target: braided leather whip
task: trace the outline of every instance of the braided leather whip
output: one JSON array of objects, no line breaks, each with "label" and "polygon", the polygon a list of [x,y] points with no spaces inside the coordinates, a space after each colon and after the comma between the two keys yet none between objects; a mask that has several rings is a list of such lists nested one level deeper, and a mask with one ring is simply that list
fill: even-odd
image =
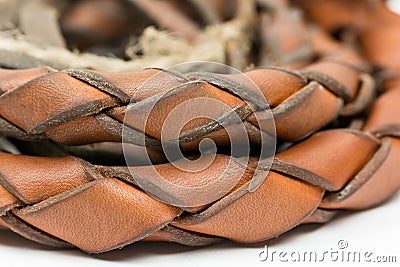
[{"label": "braided leather whip", "polygon": [[[276,128],[276,135],[280,144],[295,143],[287,148],[281,148],[274,158],[262,159],[251,157],[247,165],[235,163],[228,173],[239,182],[221,198],[208,204],[180,207],[161,202],[142,190],[132,175],[131,170],[149,178],[154,167],[172,182],[179,185],[192,186],[211,184],[228,167],[229,155],[218,153],[210,166],[195,173],[182,171],[166,160],[158,149],[161,141],[162,126],[170,113],[183,102],[195,98],[216,99],[228,107],[215,116],[223,119],[233,111],[240,117],[249,137],[252,146],[259,147],[262,134],[275,137],[275,131],[264,121],[257,120],[256,115],[268,110],[246,84],[237,79],[236,75],[224,75],[196,72],[184,74],[166,70],[152,69],[128,73],[112,73],[72,69],[60,71],[47,67],[20,70],[0,69],[0,134],[16,140],[31,142],[50,141],[58,146],[85,145],[102,142],[122,142],[123,123],[128,109],[134,109],[133,118],[128,124],[130,130],[126,140],[133,144],[139,144],[139,140],[145,138],[147,146],[159,156],[154,165],[134,166],[97,166],[77,157],[41,157],[0,152],[0,225],[36,242],[58,247],[74,246],[91,253],[103,252],[124,246],[135,241],[171,241],[194,246],[211,244],[225,238],[238,242],[251,243],[273,238],[302,223],[327,222],[343,209],[357,210],[372,207],[387,199],[399,188],[400,126],[400,91],[396,67],[381,65],[382,70],[391,72],[389,82],[382,83],[384,92],[374,101],[377,90],[370,66],[350,48],[343,46],[334,46],[315,63],[295,69],[268,67],[249,70],[243,73],[254,82],[270,105]],[[182,149],[189,153],[197,153],[196,149],[201,140],[209,137],[220,147],[231,143],[229,137],[221,125],[213,125],[212,119],[199,119],[188,124],[178,139]],[[260,161],[262,166],[270,161],[271,169],[258,188],[251,188],[251,184],[258,178],[254,166]],[[135,123],[142,120],[141,110],[153,104],[153,109],[142,132]],[[348,128],[334,127],[341,120],[345,120]],[[194,106],[198,111],[214,107]],[[164,94],[154,103],[154,95]],[[216,192],[221,188],[210,187]]]}]

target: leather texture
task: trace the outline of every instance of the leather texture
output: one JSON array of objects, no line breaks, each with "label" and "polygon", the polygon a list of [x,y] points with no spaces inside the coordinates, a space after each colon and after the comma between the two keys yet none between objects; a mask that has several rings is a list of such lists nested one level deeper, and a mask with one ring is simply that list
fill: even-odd
[{"label": "leather texture", "polygon": [[[310,30],[305,40],[293,30],[293,24],[309,30],[309,25],[296,16],[286,20],[278,15],[273,21],[271,32],[262,32],[263,41],[278,36],[268,49],[260,51],[264,62],[276,62],[276,66],[260,67],[247,70],[243,73],[258,87],[271,107],[264,106],[252,87],[235,74],[224,75],[201,72],[182,73],[155,68],[129,73],[112,73],[78,69],[58,70],[48,67],[25,69],[0,69],[0,134],[17,143],[33,144],[44,141],[58,147],[91,146],[92,151],[113,150],[113,144],[121,145],[124,121],[132,129],[128,140],[133,143],[142,138],[146,138],[146,146],[154,150],[154,165],[132,166],[110,166],[95,164],[76,156],[51,157],[51,151],[42,151],[42,156],[25,155],[0,152],[0,225],[36,242],[56,247],[76,247],[89,253],[99,253],[116,249],[137,241],[169,241],[192,246],[208,245],[226,239],[241,243],[253,243],[271,239],[301,224],[327,222],[343,210],[361,210],[377,206],[392,196],[400,187],[400,105],[399,70],[383,52],[375,47],[379,39],[374,26],[360,22],[358,27],[371,30],[357,32],[358,43],[367,53],[362,54],[343,41],[334,40],[321,29]],[[144,191],[132,176],[130,170],[150,179],[154,167],[174,184],[184,186],[212,185],[228,166],[230,156],[218,153],[210,166],[195,173],[179,170],[156,149],[160,146],[162,127],[169,114],[182,103],[195,98],[213,99],[225,104],[226,109],[218,110],[211,106],[194,105],[192,109],[202,112],[214,111],[215,117],[221,118],[234,111],[241,117],[252,146],[259,147],[261,135],[276,137],[281,145],[273,158],[261,159],[252,156],[247,165],[236,163],[229,165],[231,178],[239,181],[230,191],[212,203],[180,207],[164,203]],[[182,150],[195,154],[201,140],[210,137],[218,147],[241,144],[232,142],[224,129],[209,126],[213,120],[201,118],[190,122],[183,129],[179,140]],[[390,13],[378,2],[378,6],[364,11],[376,15],[390,30],[400,25],[400,18]],[[254,167],[258,164],[272,167],[258,188],[252,188],[252,184],[259,178]],[[324,29],[330,30],[331,19],[342,25],[350,17],[344,16],[331,16],[326,20],[314,18]],[[394,37],[385,53],[397,56],[399,42]],[[273,116],[276,129],[271,129],[268,119],[259,121],[256,115],[264,112]],[[309,1],[295,1],[311,16],[316,11]],[[349,10],[348,1],[327,1],[339,9]],[[154,104],[150,117],[145,118],[142,111]],[[218,193],[222,188],[210,186],[207,194]],[[282,5],[278,14],[287,14],[288,6]],[[143,119],[148,123],[144,130],[138,130]],[[265,28],[270,17],[264,17],[260,22]],[[379,72],[374,71],[375,64],[380,66]],[[267,6],[269,1],[258,1]]]},{"label": "leather texture", "polygon": [[[231,108],[243,108],[248,104],[240,98],[247,89],[239,82],[235,82],[235,75],[217,75],[216,78],[206,73],[189,73],[185,75],[156,69],[149,69],[132,73],[103,73],[87,70],[73,70],[57,71],[44,67],[39,68],[18,70],[0,69],[0,117],[1,133],[6,136],[21,138],[27,140],[38,140],[49,139],[58,143],[68,145],[78,145],[109,141],[121,141],[121,130],[128,105],[131,110],[139,110],[147,105],[155,104],[148,119],[145,134],[155,141],[160,140],[161,128],[168,113],[189,98],[202,97],[219,101]],[[277,137],[285,141],[297,141],[318,130],[341,115],[355,115],[369,105],[373,99],[374,91],[374,82],[368,74],[360,70],[363,66],[351,66],[351,55],[339,49],[335,51],[335,58],[327,58],[300,70],[290,70],[273,67],[259,68],[245,72],[246,76],[253,81],[270,105],[276,124]],[[196,130],[201,131],[207,121],[198,120],[185,129],[182,135],[189,133],[196,137]],[[259,124],[253,115],[244,117],[244,123],[256,130],[271,131],[263,128],[263,124]],[[225,138],[223,131],[215,131],[211,137],[217,144]],[[140,128],[134,123],[141,120],[139,111],[136,118],[127,119],[132,128]],[[257,95],[249,93],[247,101],[257,106]],[[155,103],[151,102],[151,97],[160,94],[166,95]],[[269,108],[260,106],[258,112],[269,111]],[[192,108],[201,109],[208,109],[199,105]],[[324,107],[324,113],[314,112]],[[167,95],[167,91],[173,92]]]}]

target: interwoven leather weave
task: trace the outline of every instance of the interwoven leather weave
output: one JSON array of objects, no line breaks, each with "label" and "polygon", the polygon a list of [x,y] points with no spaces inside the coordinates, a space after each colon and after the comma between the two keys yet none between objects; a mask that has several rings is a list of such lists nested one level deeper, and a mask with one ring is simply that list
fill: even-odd
[{"label": "interwoven leather weave", "polygon": [[[140,146],[139,139],[146,138],[146,146],[154,149],[159,158],[154,165],[134,166],[106,166],[94,164],[75,156],[52,157],[42,150],[42,156],[22,155],[0,152],[0,225],[34,241],[56,247],[74,246],[90,253],[105,252],[138,241],[171,241],[192,246],[201,246],[217,242],[225,238],[239,243],[254,243],[275,237],[300,224],[327,222],[342,210],[358,210],[374,207],[390,197],[400,186],[400,86],[400,61],[392,62],[390,56],[400,55],[398,35],[388,29],[384,36],[373,34],[385,25],[393,30],[400,25],[400,17],[389,12],[382,1],[364,11],[377,20],[356,30],[351,29],[352,21],[337,22],[340,27],[345,27],[361,49],[357,50],[353,44],[334,40],[325,32],[338,29],[314,14],[321,1],[293,1],[305,10],[316,25],[320,25],[325,30],[315,29],[308,33],[307,45],[317,60],[302,56],[292,61],[282,60],[290,53],[281,48],[279,66],[256,67],[243,72],[256,85],[270,105],[276,129],[271,129],[266,122],[257,120],[255,114],[270,111],[254,92],[234,74],[226,75],[198,72],[182,73],[156,68],[126,73],[116,73],[77,69],[58,70],[44,66],[27,69],[0,69],[0,134],[16,144],[46,142],[58,147],[91,146],[106,149],[110,142],[120,144],[123,140],[122,132],[128,108],[134,111],[127,141]],[[179,207],[159,201],[141,189],[131,173],[138,172],[145,178],[155,168],[173,183],[191,187],[211,183],[225,171],[230,155],[218,153],[211,165],[196,173],[182,171],[166,160],[156,148],[160,146],[162,127],[169,113],[186,100],[203,97],[220,101],[229,107],[215,117],[223,117],[232,112],[239,114],[252,146],[259,147],[261,135],[276,136],[282,146],[273,158],[262,159],[251,157],[248,165],[236,164],[229,171],[239,182],[219,200],[200,206]],[[179,142],[184,151],[195,154],[201,140],[211,138],[218,147],[234,144],[222,127],[208,127],[213,120],[198,119],[190,123],[181,134]],[[257,177],[254,165],[273,164],[257,189],[251,189],[251,185]],[[142,120],[142,110],[154,104],[143,132],[135,123]],[[332,1],[339,9],[350,10],[345,1]],[[192,106],[197,110],[210,110],[212,106]],[[272,46],[283,47],[284,37]],[[375,48],[375,43],[381,43],[386,49]],[[357,0],[357,5],[362,6],[367,1]],[[211,187],[216,193],[221,188]],[[164,94],[154,102],[155,96]],[[263,60],[271,60],[270,55]]]}]

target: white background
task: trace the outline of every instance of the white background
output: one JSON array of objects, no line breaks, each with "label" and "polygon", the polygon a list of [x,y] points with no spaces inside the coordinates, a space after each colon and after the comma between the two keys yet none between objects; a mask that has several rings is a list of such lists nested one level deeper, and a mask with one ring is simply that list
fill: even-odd
[{"label": "white background", "polygon": [[[328,260],[323,262],[323,266],[400,266],[400,194],[399,192],[383,205],[369,210],[353,213],[345,213],[337,217],[333,221],[323,225],[308,225],[299,227],[277,238],[255,246],[245,246],[227,241],[219,244],[203,248],[191,248],[175,244],[163,243],[135,243],[120,250],[98,255],[88,255],[78,250],[56,250],[47,248],[27,240],[7,230],[0,230],[0,266],[43,266],[59,267],[66,266],[70,267],[81,266],[201,266],[292,266],[316,266],[322,264],[310,263],[279,262],[278,260],[261,262],[258,258],[265,245],[269,246],[269,251],[284,251],[290,253],[296,251],[302,252],[307,251],[314,251],[322,253],[326,251],[340,251],[337,244],[340,239],[348,242],[348,247],[344,251],[359,252],[372,252],[372,255],[391,256],[397,256],[397,263],[352,263],[332,262]],[[390,1],[394,9],[400,10],[400,0]]]}]

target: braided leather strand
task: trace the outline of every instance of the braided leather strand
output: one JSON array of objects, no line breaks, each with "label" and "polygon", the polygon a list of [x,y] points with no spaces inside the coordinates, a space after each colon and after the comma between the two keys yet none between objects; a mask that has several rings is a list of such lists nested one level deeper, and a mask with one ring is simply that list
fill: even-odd
[{"label": "braided leather strand", "polygon": [[[254,106],[256,112],[268,111],[268,107],[257,106],[258,96],[251,94],[251,90],[236,82],[234,75],[218,75],[213,77],[206,73],[197,73],[181,75],[156,69],[151,69],[130,73],[104,73],[82,70],[57,71],[43,67],[24,70],[12,70],[0,69],[0,110],[0,122],[2,135],[28,140],[39,140],[48,139],[64,145],[79,145],[98,142],[111,141],[117,142],[121,140],[122,129],[127,107],[140,111],[141,107],[151,104],[151,97],[158,94],[164,94],[163,98],[157,100],[153,109],[154,113],[163,111],[148,118],[145,134],[154,141],[147,144],[156,144],[160,137],[162,123],[166,115],[178,105],[189,98],[206,97],[220,101],[232,108],[236,106],[244,108],[247,102]],[[296,141],[305,137],[333,121],[340,115],[353,115],[365,109],[374,98],[374,83],[368,74],[346,64],[327,59],[299,71],[292,71],[275,68],[266,68],[247,71],[245,75],[251,79],[260,90],[270,105],[274,116],[278,138],[285,141]],[[270,130],[263,128],[263,123],[256,120],[254,115],[248,114],[242,118],[245,124],[254,129],[273,134]],[[208,121],[196,121],[182,136],[190,132],[194,137],[206,125]],[[226,133],[218,129],[211,138],[217,142],[225,137]],[[48,106],[44,113],[40,110],[42,106]],[[137,130],[138,125],[128,125]],[[181,138],[181,142],[185,142],[185,138]],[[187,140],[194,141],[195,137]]]},{"label": "braided leather strand", "polygon": [[[204,246],[227,239],[240,243],[254,243],[274,238],[301,224],[328,222],[343,210],[361,210],[377,206],[391,197],[400,188],[400,116],[400,85],[399,65],[396,60],[399,37],[389,35],[400,23],[400,17],[388,12],[382,0],[365,7],[366,0],[356,0],[352,5],[345,1],[325,1],[292,0],[294,4],[299,5],[310,19],[324,30],[308,24],[292,10],[287,3],[257,0],[260,29],[240,34],[249,39],[260,33],[259,63],[269,66],[246,70],[243,74],[220,74],[204,72],[180,72],[156,67],[134,72],[104,72],[82,69],[57,70],[46,66],[23,69],[0,69],[0,134],[15,144],[25,143],[29,146],[48,145],[52,148],[63,148],[62,156],[52,158],[53,152],[44,147],[40,156],[18,154],[18,149],[2,150],[0,142],[0,227],[9,229],[30,240],[53,247],[76,247],[88,253],[102,253],[139,241],[169,241],[191,246]],[[163,127],[169,115],[183,103],[198,98],[209,99],[223,104],[224,108],[218,109],[210,105],[193,105],[190,111],[213,115],[213,119],[200,117],[185,124],[177,139],[181,149],[196,160],[189,164],[200,165],[211,157],[206,154],[197,159],[200,142],[209,138],[219,147],[243,145],[231,140],[227,128],[237,129],[230,119],[234,115],[241,120],[252,147],[258,148],[277,137],[279,146],[276,155],[266,158],[258,157],[236,158],[219,150],[207,167],[193,173],[176,167],[183,159],[175,161],[167,159],[162,150]],[[180,192],[157,189],[162,197],[146,191],[136,178],[152,181],[155,171],[168,182],[185,189],[208,188],[200,198],[226,192],[212,201],[180,205],[158,199],[180,200]],[[148,2],[131,0],[169,29],[177,27],[178,32],[191,42],[196,40],[200,27],[190,21],[175,26],[164,18],[180,12],[173,2],[164,15],[157,16],[157,1]],[[107,164],[110,156],[125,143],[137,145],[151,153],[152,164]],[[240,38],[232,38],[226,45],[227,61],[244,68],[250,47],[239,43]],[[236,23],[244,23],[238,28],[254,27],[255,3],[246,7],[246,1],[239,1]],[[103,163],[73,154],[82,147],[108,156]],[[224,175],[236,183],[228,191],[216,182]],[[337,31],[345,26],[344,42],[336,41],[327,34]],[[213,3],[207,2],[198,6],[205,15]],[[331,16],[332,6],[344,12],[342,17]],[[350,40],[360,46],[360,55],[352,45],[345,44]],[[374,17],[373,24],[367,20],[353,21],[359,17]],[[222,14],[209,17],[210,22],[222,19]],[[387,49],[381,49],[380,43],[385,43]],[[181,21],[186,21],[186,15],[182,14]],[[359,16],[351,16],[356,9]]]},{"label": "braided leather strand", "polygon": [[[363,209],[376,205],[389,197],[400,186],[400,182],[396,174],[398,169],[397,159],[400,155],[400,120],[394,116],[388,118],[383,114],[399,112],[398,106],[393,99],[400,99],[400,89],[393,89],[382,95],[374,105],[363,130],[341,129],[322,131],[276,155],[271,172],[259,188],[253,192],[249,192],[248,188],[255,172],[249,167],[234,189],[218,201],[203,207],[189,207],[185,211],[180,208],[165,204],[151,197],[138,188],[125,167],[109,167],[95,166],[74,157],[54,158],[42,158],[1,153],[2,166],[0,172],[1,225],[33,240],[53,246],[72,244],[88,252],[103,252],[140,240],[168,240],[190,245],[203,245],[218,241],[221,237],[240,242],[256,242],[274,237],[301,223],[325,222],[341,209]],[[186,176],[194,185],[200,177],[216,176],[225,167],[227,156],[218,155],[212,165],[198,175],[194,176],[169,167],[169,163],[158,165],[160,169],[169,170],[169,177],[179,183],[178,177]],[[146,174],[146,166],[130,168],[140,168]],[[390,125],[392,132],[385,131]],[[238,170],[244,166],[237,165]]]}]

